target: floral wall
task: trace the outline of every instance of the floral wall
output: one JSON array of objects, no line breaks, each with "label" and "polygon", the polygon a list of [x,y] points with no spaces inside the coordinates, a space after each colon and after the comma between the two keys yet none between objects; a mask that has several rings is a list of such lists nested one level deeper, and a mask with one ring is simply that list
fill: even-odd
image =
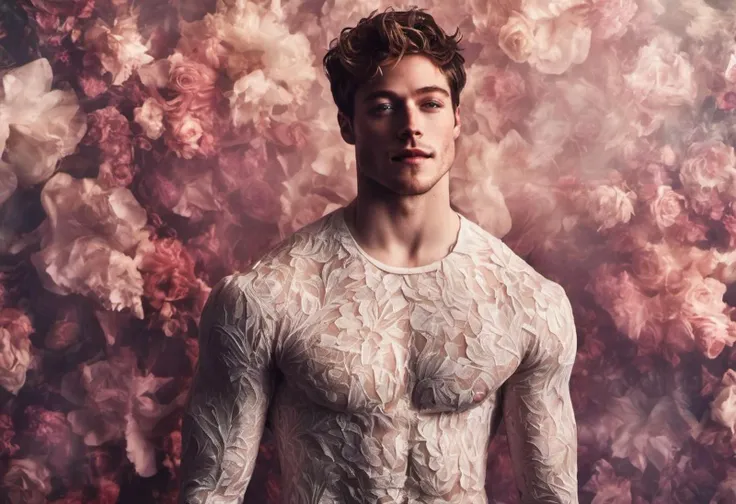
[{"label": "floral wall", "polygon": [[[350,201],[356,194],[354,153],[340,138],[334,104],[320,63],[331,39],[369,13],[390,6],[385,0],[207,0],[23,0],[0,3],[0,464],[0,493],[9,503],[175,503],[182,412],[198,354],[196,327],[210,287],[225,274],[241,269],[293,231]],[[578,424],[580,501],[587,503],[736,503],[736,233],[736,8],[727,0],[421,0],[446,31],[462,30],[469,81],[460,101],[464,126],[451,176],[451,199],[459,211],[502,239],[544,275],[562,284],[573,302],[580,344],[571,387]],[[487,490],[491,503],[518,502],[503,428],[489,448]],[[279,503],[279,468],[272,438],[266,431],[246,503]]]}]

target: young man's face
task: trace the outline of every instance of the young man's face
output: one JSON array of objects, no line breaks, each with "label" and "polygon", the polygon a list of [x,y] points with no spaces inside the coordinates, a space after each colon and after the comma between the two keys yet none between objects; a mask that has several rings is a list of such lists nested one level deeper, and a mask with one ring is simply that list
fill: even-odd
[{"label": "young man's face", "polygon": [[[448,172],[455,158],[455,142],[460,132],[459,111],[453,112],[448,80],[426,56],[413,54],[404,56],[392,69],[390,65],[382,66],[382,74],[359,88],[355,96],[354,118],[352,123],[341,113],[337,114],[342,135],[346,142],[355,145],[358,176],[370,179],[379,188],[400,195],[417,195],[427,193]],[[402,161],[394,157],[405,149],[421,149],[431,157]]]}]

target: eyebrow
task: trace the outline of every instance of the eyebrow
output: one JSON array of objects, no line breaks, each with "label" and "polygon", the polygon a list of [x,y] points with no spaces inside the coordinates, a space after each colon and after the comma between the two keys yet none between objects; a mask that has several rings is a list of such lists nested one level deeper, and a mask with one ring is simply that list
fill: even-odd
[{"label": "eyebrow", "polygon": [[[417,89],[412,92],[412,96],[414,96],[436,92],[440,93],[444,95],[449,99],[450,95],[446,90],[438,86],[432,85],[423,87]],[[367,102],[380,97],[395,98],[399,95],[391,91],[387,90],[378,90],[370,93],[365,97],[363,101]]]}]

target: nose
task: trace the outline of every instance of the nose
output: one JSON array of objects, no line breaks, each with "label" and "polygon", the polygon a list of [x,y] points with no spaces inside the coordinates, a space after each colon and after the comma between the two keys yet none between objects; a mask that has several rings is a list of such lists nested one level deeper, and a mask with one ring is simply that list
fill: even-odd
[{"label": "nose", "polygon": [[400,114],[402,123],[399,129],[399,135],[400,140],[404,141],[408,138],[416,136],[421,137],[422,135],[422,128],[419,123],[420,113],[411,106],[406,106],[402,114]]}]

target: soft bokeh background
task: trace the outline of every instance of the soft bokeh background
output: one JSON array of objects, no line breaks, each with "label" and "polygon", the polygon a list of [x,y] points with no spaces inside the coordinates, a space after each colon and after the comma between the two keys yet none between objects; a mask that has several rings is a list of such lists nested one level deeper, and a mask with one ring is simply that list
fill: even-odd
[{"label": "soft bokeh background", "polygon": [[[373,10],[389,6],[384,0],[219,0],[22,0],[0,4],[0,301],[0,481],[4,500],[13,503],[174,503],[176,496],[181,414],[198,353],[196,326],[210,287],[226,273],[246,269],[255,258],[296,229],[347,203],[356,193],[354,154],[339,136],[335,107],[320,63],[330,40]],[[587,503],[736,503],[736,321],[736,43],[736,9],[729,0],[429,0],[421,2],[448,32],[463,32],[469,83],[461,98],[463,132],[451,176],[452,202],[458,210],[503,240],[538,270],[564,286],[573,302],[580,346],[571,386],[578,423],[580,501]],[[518,502],[503,429],[490,447],[487,486],[492,503]],[[278,460],[267,432],[245,503],[279,502]]]}]

